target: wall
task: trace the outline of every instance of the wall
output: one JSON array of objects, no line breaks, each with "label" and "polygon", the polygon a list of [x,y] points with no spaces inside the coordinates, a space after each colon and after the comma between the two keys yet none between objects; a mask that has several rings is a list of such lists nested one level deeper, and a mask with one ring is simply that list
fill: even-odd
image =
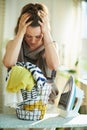
[{"label": "wall", "polygon": [[5,0],[0,0],[0,114],[3,110],[3,92],[2,94],[3,90],[2,79],[3,81],[2,72],[2,51],[3,37],[3,32],[4,22],[4,18],[5,14],[4,16],[5,12]]}]

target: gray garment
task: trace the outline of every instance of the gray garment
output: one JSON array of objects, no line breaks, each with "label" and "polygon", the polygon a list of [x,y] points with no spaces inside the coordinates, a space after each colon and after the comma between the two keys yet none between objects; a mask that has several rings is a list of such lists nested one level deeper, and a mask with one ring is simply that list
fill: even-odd
[{"label": "gray garment", "polygon": [[37,65],[42,71],[45,77],[51,77],[52,70],[49,69],[46,63],[46,59],[44,58],[44,54],[45,50],[44,46],[42,46],[39,48],[33,51],[30,51],[28,46],[27,43],[23,42],[22,45],[19,55],[18,60],[20,62],[24,61],[25,62],[30,62]]}]

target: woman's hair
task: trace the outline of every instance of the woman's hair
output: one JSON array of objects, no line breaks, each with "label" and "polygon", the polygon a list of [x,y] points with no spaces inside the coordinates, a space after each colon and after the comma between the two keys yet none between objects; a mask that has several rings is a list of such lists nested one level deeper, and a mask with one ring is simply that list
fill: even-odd
[{"label": "woman's hair", "polygon": [[33,27],[40,26],[38,22],[39,21],[43,22],[43,19],[45,16],[48,17],[48,10],[46,6],[42,4],[36,3],[37,4],[30,3],[26,5],[22,8],[21,13],[18,19],[17,24],[15,28],[15,34],[17,34],[19,26],[20,19],[23,14],[28,13],[32,16],[26,21],[28,22],[32,21],[33,22],[29,25]]}]

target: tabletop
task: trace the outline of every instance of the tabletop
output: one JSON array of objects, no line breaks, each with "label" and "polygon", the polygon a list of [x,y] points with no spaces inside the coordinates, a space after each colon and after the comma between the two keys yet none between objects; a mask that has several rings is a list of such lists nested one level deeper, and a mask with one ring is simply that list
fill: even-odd
[{"label": "tabletop", "polygon": [[61,128],[72,127],[87,127],[87,115],[83,114],[79,114],[78,116],[74,117],[69,117],[65,118],[60,116],[56,114],[46,114],[46,117],[45,115],[44,119],[37,121],[32,121],[22,120],[18,119],[16,115],[14,114],[0,114],[0,128],[53,128],[51,127],[55,128],[59,128],[63,127]]}]

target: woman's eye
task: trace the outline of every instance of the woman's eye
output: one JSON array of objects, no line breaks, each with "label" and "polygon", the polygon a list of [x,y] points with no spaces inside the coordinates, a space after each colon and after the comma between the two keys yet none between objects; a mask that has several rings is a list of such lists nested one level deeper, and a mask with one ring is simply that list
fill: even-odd
[{"label": "woman's eye", "polygon": [[27,38],[32,38],[32,36],[26,35]]},{"label": "woman's eye", "polygon": [[40,39],[42,37],[40,36],[36,36],[37,39]]}]

